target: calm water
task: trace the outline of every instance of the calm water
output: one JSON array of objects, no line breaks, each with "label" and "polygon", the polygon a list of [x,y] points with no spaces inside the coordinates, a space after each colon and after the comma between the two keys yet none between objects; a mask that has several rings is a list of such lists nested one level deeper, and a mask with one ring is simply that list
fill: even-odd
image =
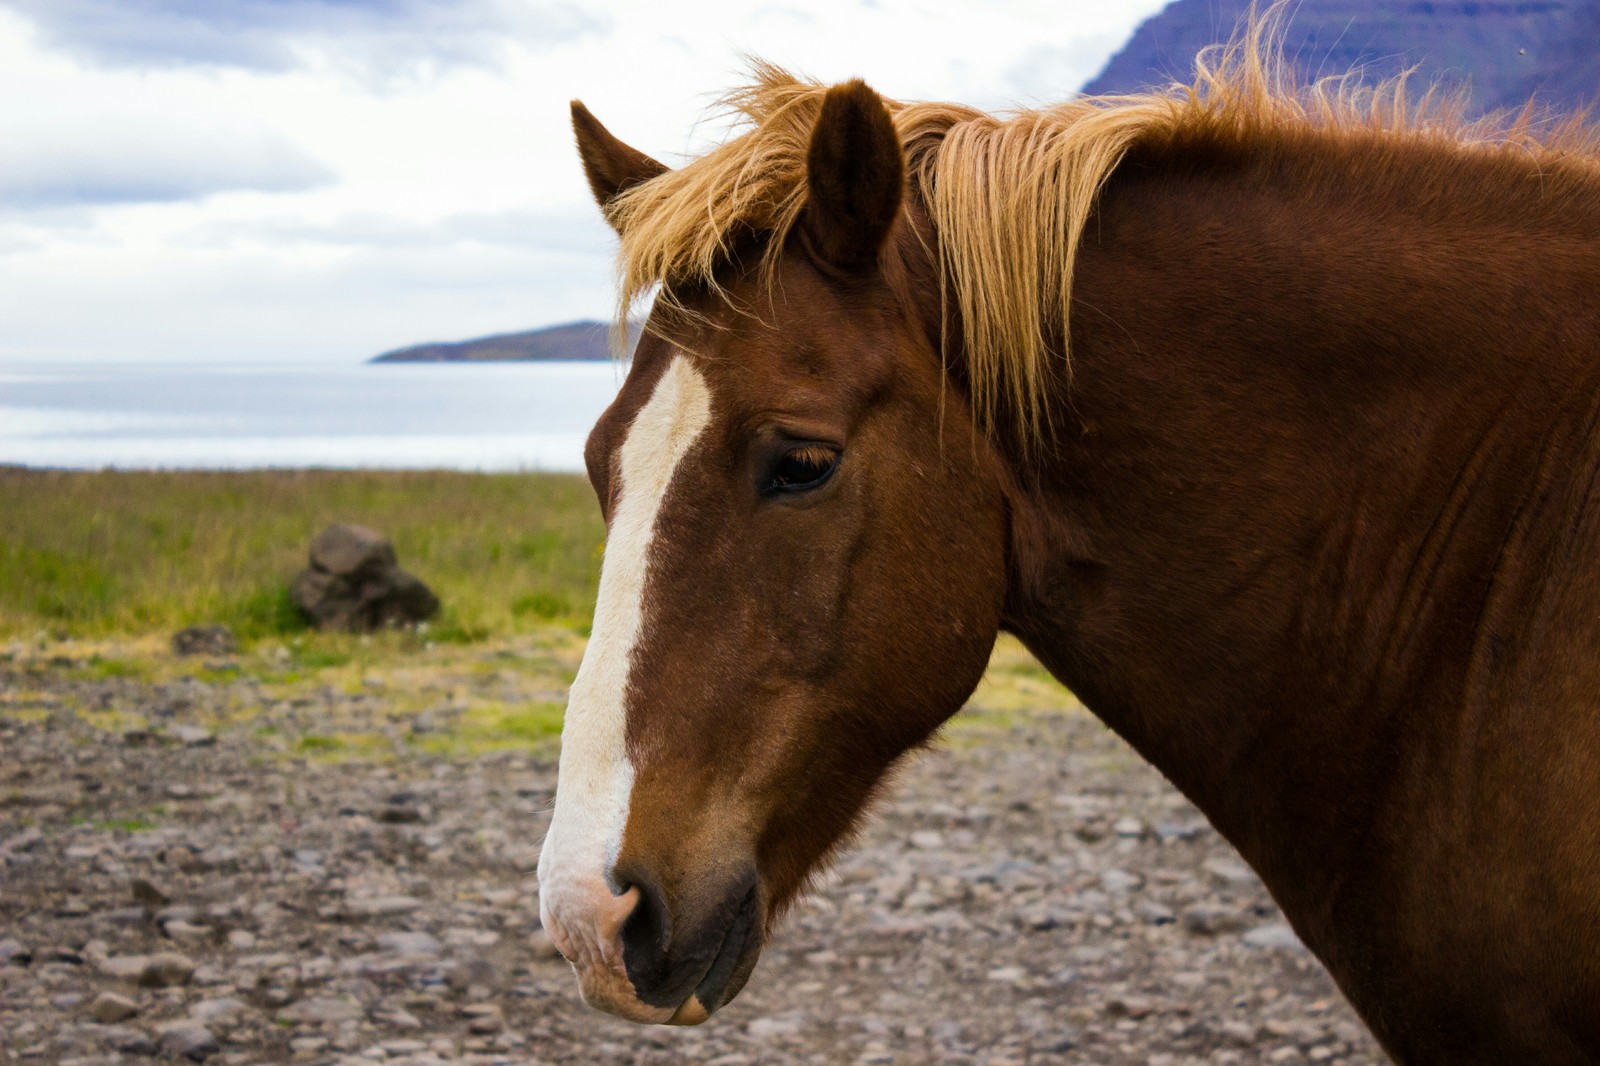
[{"label": "calm water", "polygon": [[0,363],[0,463],[79,468],[236,468],[281,466],[448,468],[472,470],[581,470],[583,439],[620,386],[623,370],[608,363],[560,363],[222,367],[182,365],[111,365],[77,366]]}]

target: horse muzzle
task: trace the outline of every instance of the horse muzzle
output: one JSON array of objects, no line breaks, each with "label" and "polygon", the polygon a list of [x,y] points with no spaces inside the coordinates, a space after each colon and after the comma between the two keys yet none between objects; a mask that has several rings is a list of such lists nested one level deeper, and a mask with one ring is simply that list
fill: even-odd
[{"label": "horse muzzle", "polygon": [[760,955],[764,919],[759,883],[753,870],[714,889],[672,902],[654,881],[636,871],[631,878],[619,870],[614,879],[628,886],[619,894],[599,875],[541,885],[541,917],[548,935],[577,972],[582,996],[590,1005],[634,1022],[691,1025],[702,1023],[743,988]]}]

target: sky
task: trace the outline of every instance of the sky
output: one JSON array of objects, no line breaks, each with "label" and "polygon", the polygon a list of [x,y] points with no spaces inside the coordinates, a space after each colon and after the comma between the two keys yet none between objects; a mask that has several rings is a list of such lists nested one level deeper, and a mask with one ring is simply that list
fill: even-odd
[{"label": "sky", "polygon": [[0,362],[355,362],[396,346],[513,331],[613,313],[612,240],[589,196],[572,143],[567,101],[580,97],[618,136],[670,165],[698,153],[727,133],[706,111],[720,94],[745,81],[745,57],[755,55],[828,82],[859,76],[890,97],[953,100],[993,109],[1061,100],[1085,83],[1164,0],[836,0],[747,5],[593,0],[0,0]]}]

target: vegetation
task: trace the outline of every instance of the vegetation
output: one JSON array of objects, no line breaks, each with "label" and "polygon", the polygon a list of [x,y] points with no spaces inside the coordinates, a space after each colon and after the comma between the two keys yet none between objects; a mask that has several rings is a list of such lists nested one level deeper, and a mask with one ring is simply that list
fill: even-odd
[{"label": "vegetation", "polygon": [[[305,627],[288,596],[289,581],[304,566],[311,537],[333,521],[370,525],[392,537],[402,566],[431,586],[446,607],[428,633],[431,640],[462,642],[559,624],[583,630],[592,614],[604,530],[590,490],[583,478],[568,475],[358,471],[137,472],[76,473],[0,470],[0,639],[45,635],[80,638],[166,633],[196,623],[227,623],[244,642],[292,634]],[[97,668],[109,674],[121,667],[108,661]]]}]

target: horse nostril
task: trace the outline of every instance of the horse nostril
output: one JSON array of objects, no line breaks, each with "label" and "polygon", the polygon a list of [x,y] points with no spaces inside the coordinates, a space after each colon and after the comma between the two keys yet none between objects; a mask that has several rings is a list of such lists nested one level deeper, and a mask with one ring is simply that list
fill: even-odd
[{"label": "horse nostril", "polygon": [[645,880],[638,880],[630,886],[639,890],[639,900],[623,924],[621,930],[624,963],[629,979],[640,996],[648,1002],[649,992],[659,989],[668,976],[669,965],[668,952],[672,931],[671,917],[663,894],[658,887]]}]

